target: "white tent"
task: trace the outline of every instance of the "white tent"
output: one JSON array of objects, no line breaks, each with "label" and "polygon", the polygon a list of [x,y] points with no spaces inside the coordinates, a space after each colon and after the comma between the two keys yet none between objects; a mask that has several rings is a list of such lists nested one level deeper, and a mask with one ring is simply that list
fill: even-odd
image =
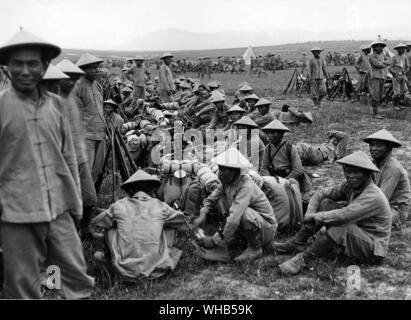
[{"label": "white tent", "polygon": [[256,56],[253,49],[250,44],[250,46],[247,49],[243,55],[243,59],[245,60],[245,64],[248,65],[252,64],[251,63],[251,58],[256,58]]}]

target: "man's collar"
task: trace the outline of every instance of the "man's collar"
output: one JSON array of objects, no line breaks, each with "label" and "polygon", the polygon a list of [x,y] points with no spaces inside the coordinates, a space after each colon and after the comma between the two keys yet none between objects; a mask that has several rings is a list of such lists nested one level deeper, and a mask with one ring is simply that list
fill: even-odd
[{"label": "man's collar", "polygon": [[[46,98],[50,96],[46,90],[40,85],[39,84],[37,88],[39,96],[38,97],[38,105],[40,105],[44,102]],[[14,93],[15,93],[18,98],[25,101],[29,101],[33,102],[29,97],[22,92],[18,90],[12,85],[11,84],[10,90]]]}]

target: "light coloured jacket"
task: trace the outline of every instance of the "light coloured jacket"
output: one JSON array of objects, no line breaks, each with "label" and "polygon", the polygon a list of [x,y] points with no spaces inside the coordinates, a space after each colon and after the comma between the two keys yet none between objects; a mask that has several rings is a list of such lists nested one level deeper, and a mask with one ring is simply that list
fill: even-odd
[{"label": "light coloured jacket", "polygon": [[97,81],[90,82],[90,81],[83,77],[78,82],[76,86],[73,90],[73,94],[79,109],[85,134],[84,138],[91,140],[105,140],[105,127],[103,111],[103,97],[102,88]]},{"label": "light coloured jacket", "polygon": [[325,79],[327,75],[326,66],[324,59],[320,57],[321,58],[315,59],[317,58],[311,58],[308,64],[308,75],[311,80],[320,80]]},{"label": "light coloured jacket", "polygon": [[407,171],[403,167],[394,157],[388,156],[386,160],[379,166],[380,172],[374,174],[374,180],[377,186],[383,191],[389,202],[390,206],[395,208],[407,211],[409,210],[411,203],[411,191],[410,184]]},{"label": "light coloured jacket", "polygon": [[164,90],[168,92],[174,91],[175,87],[173,78],[172,73],[169,67],[163,63],[160,68],[159,73],[159,89],[160,91]]},{"label": "light coloured jacket", "polygon": [[363,52],[356,58],[355,63],[355,67],[360,74],[371,74],[371,66],[369,60],[369,55],[368,55]]},{"label": "light coloured jacket", "polygon": [[387,68],[390,64],[390,60],[383,51],[380,55],[374,52],[372,53],[371,53],[369,57],[369,61],[371,66],[371,78],[374,79],[381,79],[385,80],[387,77],[388,68]]},{"label": "light coloured jacket", "polygon": [[82,205],[79,176],[76,155],[68,122],[60,111],[62,107],[60,98],[52,93],[41,90],[39,101],[36,105],[12,87],[0,93],[0,203],[1,221],[12,223],[37,223],[53,221],[60,215],[68,211],[73,215],[82,216]]},{"label": "light coloured jacket", "polygon": [[406,55],[407,54],[403,54],[404,55],[400,56],[397,54],[393,57],[392,58],[389,70],[395,77],[400,77],[405,76],[409,69],[408,59]]},{"label": "light coloured jacket", "polygon": [[92,228],[98,227],[108,229],[109,248],[112,254],[112,262],[114,267],[122,276],[130,278],[137,278],[143,275],[144,277],[157,278],[163,275],[169,270],[174,269],[181,255],[182,251],[173,247],[174,233],[172,229],[182,229],[185,225],[184,214],[173,209],[163,202],[157,199],[151,197],[142,191],[136,193],[133,197],[126,197],[117,201],[106,210],[93,219],[91,223]]},{"label": "light coloured jacket", "polygon": [[204,200],[204,206],[210,213],[215,207],[219,199],[225,197],[229,207],[229,212],[223,232],[224,240],[228,245],[234,238],[237,230],[240,224],[241,219],[247,208],[251,208],[263,217],[269,224],[273,225],[275,231],[277,227],[277,224],[273,210],[267,198],[263,192],[252,180],[248,175],[240,175],[234,182],[229,185],[224,185],[220,184],[209,197]]},{"label": "light coloured jacket", "polygon": [[81,123],[81,118],[79,110],[72,93],[68,94],[70,95],[64,97],[60,96],[62,103],[62,110],[60,110],[66,117],[68,121],[70,128],[77,157],[77,161],[79,165],[88,162],[87,155],[86,147],[84,139],[84,130]]}]

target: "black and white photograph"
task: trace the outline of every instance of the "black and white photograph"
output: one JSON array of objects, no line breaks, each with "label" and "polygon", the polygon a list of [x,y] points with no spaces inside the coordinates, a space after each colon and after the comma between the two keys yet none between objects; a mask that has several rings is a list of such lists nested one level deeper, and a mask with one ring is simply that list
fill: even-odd
[{"label": "black and white photograph", "polygon": [[[411,55],[410,0],[352,0],[338,1],[316,0],[173,0],[0,0],[0,300],[134,300],[140,310],[149,309],[151,319],[216,318],[233,315],[246,319],[266,318],[270,308],[263,311],[262,300],[346,300],[411,300]],[[137,304],[142,300],[155,304]]]}]

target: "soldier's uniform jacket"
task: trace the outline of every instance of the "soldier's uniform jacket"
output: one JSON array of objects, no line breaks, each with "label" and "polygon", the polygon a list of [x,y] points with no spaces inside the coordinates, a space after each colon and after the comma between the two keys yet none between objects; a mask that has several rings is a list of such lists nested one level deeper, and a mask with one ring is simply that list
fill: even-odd
[{"label": "soldier's uniform jacket", "polygon": [[172,73],[169,67],[163,63],[160,68],[159,75],[159,90],[165,90],[169,92],[175,90],[175,87],[173,78]]},{"label": "soldier's uniform jacket", "polygon": [[225,105],[224,106],[222,111],[221,111],[216,108],[212,119],[208,128],[211,129],[224,129],[226,126],[228,121],[228,117],[227,112],[230,108],[229,106]]},{"label": "soldier's uniform jacket", "polygon": [[[316,213],[315,216],[316,221],[323,223],[327,226],[339,226],[351,224],[355,224],[373,238],[374,246],[374,255],[378,257],[386,257],[391,234],[391,223],[392,225],[391,213],[388,202],[381,189],[371,182],[361,190],[356,192],[345,182],[327,190],[317,192],[311,199],[308,206],[307,213]],[[342,208],[325,212],[318,212],[321,202],[327,198],[337,202],[342,201],[346,201],[348,205]]]},{"label": "soldier's uniform jacket", "polygon": [[84,138],[91,140],[105,140],[105,128],[103,110],[103,91],[101,85],[96,81],[91,82],[83,77],[78,82],[73,91],[73,95],[78,106],[81,116],[85,135]]},{"label": "soldier's uniform jacket", "polygon": [[36,105],[12,87],[0,93],[0,143],[1,147],[0,162],[0,205],[1,221],[12,223],[30,223],[51,222],[64,213],[69,212],[73,215],[82,216],[82,207],[80,184],[76,155],[69,126],[64,116],[60,111],[62,107],[56,105],[61,102],[59,97],[49,92],[41,90],[39,101]]},{"label": "soldier's uniform jacket", "polygon": [[367,73],[371,74],[371,66],[369,60],[369,56],[363,52],[357,57],[355,62],[355,66],[359,74]]},{"label": "soldier's uniform jacket", "polygon": [[374,52],[372,53],[371,53],[369,57],[369,61],[371,66],[372,73],[371,74],[371,78],[378,79],[386,79],[388,70],[387,67],[389,66],[390,62],[390,61],[384,53],[378,54]]},{"label": "soldier's uniform jacket", "polygon": [[267,198],[263,192],[252,180],[248,175],[240,175],[234,182],[229,185],[224,185],[220,184],[209,197],[204,200],[204,207],[208,209],[209,213],[216,206],[219,199],[226,197],[230,209],[223,232],[224,239],[228,244],[233,239],[241,221],[242,216],[248,208],[252,209],[259,214],[270,224],[276,229],[277,225],[273,210]]},{"label": "soldier's uniform jacket", "polygon": [[405,53],[401,57],[397,54],[391,59],[391,64],[389,68],[390,72],[395,76],[404,76],[408,70],[409,68],[408,59]]},{"label": "soldier's uniform jacket", "polygon": [[255,110],[251,113],[249,115],[250,118],[261,128],[267,125],[275,119],[275,117],[270,110],[269,112],[268,112],[264,115],[261,114],[258,110]]},{"label": "soldier's uniform jacket", "polygon": [[325,68],[325,64],[324,60],[320,57],[321,58],[311,58],[308,64],[308,76],[309,76],[311,80],[321,80],[326,78],[327,73]]},{"label": "soldier's uniform jacket", "polygon": [[410,184],[407,172],[397,160],[391,156],[388,156],[385,160],[380,166],[380,173],[374,173],[374,180],[377,186],[380,187],[389,201],[390,206],[398,210],[398,209],[407,211],[409,209],[411,202],[411,195]]}]

